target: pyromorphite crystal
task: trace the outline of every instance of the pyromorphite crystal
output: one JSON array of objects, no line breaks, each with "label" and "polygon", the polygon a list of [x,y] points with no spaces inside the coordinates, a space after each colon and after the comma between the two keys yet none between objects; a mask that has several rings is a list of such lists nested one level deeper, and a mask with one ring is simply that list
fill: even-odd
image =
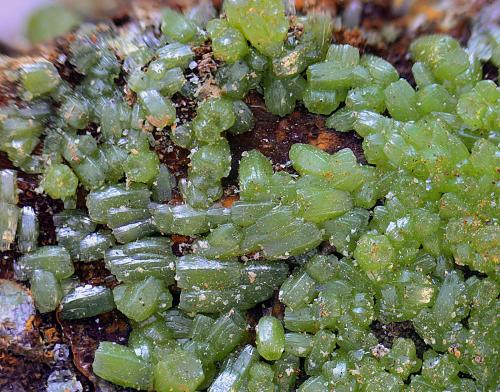
[{"label": "pyromorphite crystal", "polygon": [[54,65],[47,61],[43,60],[32,64],[26,64],[21,69],[21,80],[25,89],[35,97],[41,95],[46,94],[54,90],[58,86],[61,81],[61,79]]},{"label": "pyromorphite crystal", "polygon": [[256,340],[257,349],[260,355],[267,360],[278,360],[284,351],[285,341],[284,329],[280,321],[274,317],[270,316],[261,317],[256,328],[257,335]]},{"label": "pyromorphite crystal", "polygon": [[31,289],[35,302],[37,308],[40,313],[45,313],[54,311],[59,304],[62,297],[62,290],[60,285],[53,273],[43,270],[35,270],[30,280]]},{"label": "pyromorphite crystal", "polygon": [[86,285],[77,287],[64,296],[61,302],[62,307],[61,312],[62,319],[77,319],[95,316],[99,314],[111,311],[116,307],[113,298],[111,290],[103,286],[96,286]]},{"label": "pyromorphite crystal", "polygon": [[18,261],[18,267],[22,273],[30,277],[33,272],[37,269],[40,269],[52,272],[59,281],[72,275],[74,271],[74,268],[67,250],[61,246],[45,246],[39,248],[34,251],[23,256]]},{"label": "pyromorphite crystal", "polygon": [[23,207],[21,210],[17,231],[17,247],[20,252],[25,253],[29,252],[35,249],[38,245],[39,225],[38,219],[36,213],[32,207]]},{"label": "pyromorphite crystal", "polygon": [[158,303],[162,292],[166,290],[161,281],[153,277],[149,277],[143,281],[129,284],[125,284],[115,287],[113,291],[114,301],[118,309],[130,319],[139,322],[144,320],[151,316],[157,309]]},{"label": "pyromorphite crystal", "polygon": [[271,392],[275,390],[275,386],[273,382],[274,372],[271,366],[263,362],[258,362],[253,364],[251,368],[249,373],[249,377],[248,388],[249,392]]},{"label": "pyromorphite crystal", "polygon": [[232,63],[244,57],[248,52],[248,46],[245,38],[240,31],[229,26],[228,22],[222,19],[214,19],[207,23],[207,30],[211,36],[214,55],[217,59],[231,63]]},{"label": "pyromorphite crystal", "polygon": [[174,105],[169,99],[164,97],[156,90],[147,90],[139,93],[140,102],[146,114],[146,119],[154,126],[160,128],[173,124],[176,117],[176,113]]},{"label": "pyromorphite crystal", "polygon": [[55,199],[67,199],[75,194],[78,183],[78,179],[70,168],[63,164],[54,164],[48,168],[44,176],[43,185],[45,192]]},{"label": "pyromorphite crystal", "polygon": [[92,368],[96,374],[104,379],[124,387],[129,387],[142,390],[148,390],[152,385],[152,376],[151,365],[135,354],[134,350],[125,346],[110,342],[101,342],[95,354],[94,360]]},{"label": "pyromorphite crystal", "polygon": [[162,23],[161,27],[162,31],[167,37],[170,42],[175,42],[188,43],[194,39],[198,31],[196,24],[191,21],[180,13],[168,8],[163,10],[162,15]]},{"label": "pyromorphite crystal", "polygon": [[354,252],[354,256],[360,265],[361,268],[367,272],[377,272],[385,270],[391,267],[394,259],[394,249],[385,235],[379,235],[367,234],[361,237]]},{"label": "pyromorphite crystal", "polygon": [[154,381],[155,389],[160,392],[194,392],[203,380],[204,374],[201,362],[196,356],[189,352],[179,349],[173,351],[159,362],[156,365],[154,369]]},{"label": "pyromorphite crystal", "polygon": [[130,154],[123,164],[126,176],[131,181],[146,183],[150,183],[154,181],[159,171],[159,166],[160,162],[156,153],[149,151],[143,151],[139,152],[131,152]]},{"label": "pyromorphite crystal", "polygon": [[251,43],[256,48],[262,53],[267,56],[272,57],[279,55],[283,47],[284,40],[289,26],[285,13],[284,4],[278,0],[228,0],[224,2],[224,10],[231,25],[240,30]]},{"label": "pyromorphite crystal", "polygon": [[236,391],[243,385],[248,374],[252,366],[258,359],[258,354],[256,349],[250,345],[246,345],[242,350],[237,357],[230,358],[226,363],[225,367],[223,370],[214,381],[208,390],[208,392],[215,392]]}]

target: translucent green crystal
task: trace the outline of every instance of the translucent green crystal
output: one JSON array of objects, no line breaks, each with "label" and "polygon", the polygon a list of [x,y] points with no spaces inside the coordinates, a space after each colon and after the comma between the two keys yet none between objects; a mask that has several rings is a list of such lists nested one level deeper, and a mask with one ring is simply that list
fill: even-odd
[{"label": "translucent green crystal", "polygon": [[302,96],[307,84],[303,77],[299,75],[284,79],[278,79],[269,74],[264,81],[264,98],[268,111],[275,115],[284,116],[293,112],[297,100],[302,98]]},{"label": "translucent green crystal", "polygon": [[170,200],[172,196],[172,190],[175,186],[175,178],[166,165],[160,163],[159,168],[159,172],[152,185],[152,194],[151,196],[153,201],[161,203]]},{"label": "translucent green crystal", "polygon": [[153,277],[150,277],[141,282],[120,285],[114,288],[113,292],[114,300],[118,309],[129,318],[138,322],[145,320],[149,317],[156,311],[161,293],[165,291],[161,281]]},{"label": "translucent green crystal", "polygon": [[171,391],[176,392],[192,392],[196,391],[198,385],[203,381],[204,375],[201,362],[195,355],[183,350],[178,349],[173,351],[171,355],[157,363],[154,369],[154,383],[156,391],[165,392]]},{"label": "translucent green crystal", "polygon": [[326,60],[331,61],[339,62],[347,67],[351,66],[352,67],[358,65],[360,58],[359,49],[350,45],[330,45],[327,52],[326,56]]},{"label": "translucent green crystal", "polygon": [[313,113],[328,115],[332,113],[340,104],[344,95],[343,90],[331,91],[324,91],[307,88],[304,94],[303,98],[304,104],[309,111]]},{"label": "translucent green crystal", "polygon": [[159,160],[156,153],[148,151],[142,151],[136,154],[132,152],[124,162],[124,169],[127,177],[130,181],[148,183],[153,182],[159,172]]},{"label": "translucent green crystal", "polygon": [[284,209],[277,209],[260,218],[255,224],[244,229],[244,239],[242,245],[242,249],[246,252],[262,250],[267,257],[273,259],[286,258],[290,256],[300,254],[317,246],[321,241],[321,233],[315,225],[293,217],[290,210]]},{"label": "translucent green crystal", "polygon": [[456,101],[442,85],[434,84],[429,84],[418,91],[416,96],[417,102],[416,101],[417,108],[421,113],[425,114],[438,111],[441,112],[453,112],[456,105]]},{"label": "translucent green crystal", "polygon": [[415,61],[419,61],[428,64],[433,67],[440,62],[447,53],[456,49],[459,48],[459,43],[453,38],[446,35],[435,34],[424,36],[417,39],[411,44],[410,49],[411,56]]},{"label": "translucent green crystal", "polygon": [[294,310],[290,308],[285,308],[284,323],[286,329],[295,332],[303,332],[316,333],[320,329],[320,325],[319,318],[317,314],[317,308],[314,304]]},{"label": "translucent green crystal", "polygon": [[352,74],[352,69],[346,67],[340,63],[331,61],[327,61],[322,63],[317,63],[308,67],[307,72],[307,79],[309,87],[316,90],[331,90],[342,89],[351,87],[353,81]]},{"label": "translucent green crystal", "polygon": [[377,86],[367,86],[365,87],[360,87],[349,90],[345,101],[346,103],[346,107],[352,110],[371,110],[375,112],[383,112],[385,109],[385,104],[383,91],[381,87]]},{"label": "translucent green crystal", "polygon": [[270,316],[261,317],[256,328],[257,335],[256,342],[258,353],[266,360],[272,361],[280,359],[285,347],[285,336],[283,327],[280,321],[274,317]]},{"label": "translucent green crystal", "polygon": [[176,42],[164,46],[160,48],[157,52],[158,57],[158,61],[162,62],[168,70],[169,69],[179,67],[186,68],[193,59],[194,58],[194,54],[190,47],[180,43]]},{"label": "translucent green crystal", "polygon": [[39,222],[35,212],[32,207],[23,207],[20,212],[19,219],[16,236],[17,240],[17,247],[20,252],[25,253],[30,252],[36,248],[38,244],[39,228]]},{"label": "translucent green crystal", "polygon": [[261,0],[247,0],[239,2],[231,0],[224,2],[224,11],[227,16],[229,24],[240,30],[253,46],[266,56],[273,57],[280,53],[288,28],[288,22],[285,13],[284,5],[281,2],[273,0],[269,1]]},{"label": "translucent green crystal", "polygon": [[316,290],[316,282],[305,272],[301,272],[289,277],[280,288],[279,297],[281,302],[294,309],[297,309],[311,303],[317,293]]},{"label": "translucent green crystal", "polygon": [[153,218],[153,222],[160,232],[167,233],[174,233],[184,235],[193,235],[207,232],[209,229],[208,221],[206,211],[202,210],[194,209],[187,205],[182,204],[177,206],[161,205],[150,205],[150,211]]},{"label": "translucent green crystal", "polygon": [[222,94],[226,97],[237,99],[243,99],[246,95],[252,86],[252,75],[248,66],[244,61],[240,60],[225,66],[218,69],[216,76],[216,80],[221,89]]},{"label": "translucent green crystal", "polygon": [[40,269],[47,271],[52,272],[59,281],[72,275],[74,271],[74,268],[69,254],[65,248],[61,246],[45,246],[39,248],[34,251],[23,256],[18,261],[18,266],[21,271],[29,277],[35,270]]},{"label": "translucent green crystal", "polygon": [[199,105],[197,109],[197,115],[192,123],[193,130],[196,138],[201,141],[207,143],[212,143],[219,140],[221,132],[230,128],[235,122],[235,117],[232,104],[228,99],[220,98],[211,98]]},{"label": "translucent green crystal", "polygon": [[109,232],[96,232],[88,235],[81,240],[79,246],[79,259],[82,261],[93,261],[98,260],[103,258],[106,249],[110,247],[114,244],[114,240],[112,236]]},{"label": "translucent green crystal", "polygon": [[287,392],[291,391],[294,387],[299,371],[300,362],[298,357],[290,354],[285,353],[280,360],[276,361],[273,365],[274,371],[274,383],[277,387],[277,391],[282,392]]},{"label": "translucent green crystal", "polygon": [[64,120],[67,125],[73,128],[78,129],[84,129],[88,124],[89,120],[89,116],[90,106],[88,101],[84,97],[77,95],[71,95],[73,96],[68,96],[62,105],[59,109],[60,115]]},{"label": "translucent green crystal", "polygon": [[334,218],[343,214],[353,207],[352,200],[348,192],[340,190],[328,188],[326,184],[319,184],[314,182],[307,184],[308,180],[297,185],[297,199],[299,206],[299,216],[301,216],[306,220],[318,223]]},{"label": "translucent green crystal", "polygon": [[10,249],[11,244],[14,242],[18,223],[19,215],[19,208],[15,205],[3,202],[0,202],[0,209],[1,207],[3,212],[0,218],[0,249],[3,251]]},{"label": "translucent green crystal", "polygon": [[107,223],[107,215],[110,208],[129,207],[133,206],[136,208],[143,207],[147,207],[150,193],[148,189],[143,185],[137,184],[127,187],[122,184],[115,185],[111,185],[95,191],[88,194],[87,199],[87,206],[91,219],[98,223]]},{"label": "translucent green crystal", "polygon": [[145,111],[147,120],[155,127],[161,128],[174,123],[176,116],[175,108],[173,104],[168,98],[162,97],[158,91],[154,90],[147,90],[139,93],[139,97],[141,104]]},{"label": "translucent green crystal", "polygon": [[45,313],[53,311],[56,309],[60,302],[63,294],[60,284],[53,273],[45,270],[34,270],[30,279],[31,290],[34,298],[36,307],[40,313]]},{"label": "translucent green crystal", "polygon": [[31,64],[26,64],[21,67],[21,81],[25,89],[34,97],[49,93],[56,89],[61,80],[57,70],[50,62],[44,60]]},{"label": "translucent green crystal", "polygon": [[61,318],[67,320],[80,319],[95,316],[112,310],[116,308],[111,290],[103,286],[96,286],[86,285],[84,286],[78,286],[63,297],[61,301],[62,308],[61,311]]},{"label": "translucent green crystal", "polygon": [[361,237],[354,252],[354,256],[361,268],[376,280],[378,280],[378,274],[389,268],[390,269],[394,260],[394,250],[387,237],[383,235],[366,234]]},{"label": "translucent green crystal", "polygon": [[240,162],[239,171],[239,179],[240,191],[242,198],[250,200],[257,200],[268,199],[270,190],[269,188],[270,176],[272,175],[273,171],[271,162],[261,153],[255,150],[253,150],[244,154]]},{"label": "translucent green crystal", "polygon": [[12,204],[17,204],[18,200],[18,196],[17,175],[15,171],[9,170],[0,170],[0,201],[5,203]]},{"label": "translucent green crystal", "polygon": [[272,297],[274,290],[273,286],[245,285],[247,286],[236,287],[219,290],[184,290],[181,294],[179,307],[183,310],[190,313],[200,312],[201,313],[218,313],[232,309],[247,310],[253,307],[260,302],[262,302]]},{"label": "translucent green crystal", "polygon": [[[206,341],[211,342],[214,349],[214,359],[219,360],[223,359],[240,344],[243,342],[246,336],[246,326],[245,319],[237,312],[232,311],[219,316],[213,325],[213,327],[209,332]],[[251,355],[256,355],[253,351]]]},{"label": "translucent green crystal", "polygon": [[106,266],[116,277],[119,281],[130,282],[135,282],[143,280],[149,276],[153,276],[159,279],[163,279],[167,284],[173,283],[174,271],[174,258],[170,250],[171,242],[166,238],[154,238],[146,238],[126,244],[126,245],[114,247],[106,252],[105,257]]},{"label": "translucent green crystal", "polygon": [[285,352],[291,354],[295,355],[299,357],[307,357],[312,349],[312,340],[311,335],[303,333],[290,332],[285,334]]},{"label": "translucent green crystal", "polygon": [[230,26],[228,22],[222,19],[213,19],[207,23],[207,30],[212,40],[212,48],[216,59],[230,63],[234,62],[245,57],[248,52],[248,46],[245,38],[240,31]]},{"label": "translucent green crystal", "polygon": [[263,362],[256,362],[250,369],[249,375],[248,388],[249,392],[270,392],[274,391],[275,387],[273,382],[274,372],[270,365]]},{"label": "translucent green crystal", "polygon": [[188,289],[192,288],[219,289],[234,287],[238,287],[241,267],[240,263],[233,261],[223,261],[211,260],[201,257],[188,255],[180,258],[176,264],[176,277],[180,287]]},{"label": "translucent green crystal", "polygon": [[208,390],[210,392],[220,392],[233,390],[237,390],[242,385],[252,366],[258,359],[258,355],[257,350],[253,347],[249,345],[245,346],[237,357],[228,360],[224,369],[214,381]]},{"label": "translucent green crystal", "polygon": [[149,363],[148,363],[136,355],[133,349],[111,342],[101,342],[96,351],[92,367],[93,371],[99,376],[104,379],[124,387],[129,387],[142,390],[148,390],[152,384],[152,371]]},{"label": "translucent green crystal", "polygon": [[385,98],[385,103],[389,112],[394,119],[405,121],[414,120],[418,119],[416,97],[413,88],[403,79],[392,83],[384,90]]},{"label": "translucent green crystal", "polygon": [[312,340],[312,346],[311,351],[307,357],[305,365],[305,370],[308,375],[317,375],[321,374],[321,369],[323,365],[327,360],[332,351],[334,350],[336,342],[336,337],[333,333],[322,330],[317,333]]},{"label": "translucent green crystal", "polygon": [[392,373],[405,380],[411,373],[414,373],[421,369],[421,360],[417,357],[415,345],[412,340],[403,338],[397,338],[393,344],[389,353],[382,358],[385,367]]},{"label": "translucent green crystal", "polygon": [[231,223],[229,223],[217,227],[203,240],[198,241],[194,246],[195,253],[206,257],[210,257],[218,259],[225,259],[240,255],[242,253],[240,247],[243,237],[241,231]]},{"label": "translucent green crystal", "polygon": [[191,42],[195,37],[198,32],[197,26],[183,15],[171,9],[166,8],[162,12],[162,23],[161,27],[162,31],[167,37],[168,41],[177,41],[185,44]]},{"label": "translucent green crystal", "polygon": [[379,57],[371,55],[364,55],[361,59],[360,64],[368,70],[369,74],[375,83],[382,86],[386,86],[393,82],[397,81],[399,76],[397,71],[390,63],[383,59]]},{"label": "translucent green crystal", "polygon": [[67,166],[63,164],[52,164],[47,170],[44,176],[43,185],[45,192],[55,199],[66,199],[71,197],[75,194],[78,184],[78,179],[71,169]]}]

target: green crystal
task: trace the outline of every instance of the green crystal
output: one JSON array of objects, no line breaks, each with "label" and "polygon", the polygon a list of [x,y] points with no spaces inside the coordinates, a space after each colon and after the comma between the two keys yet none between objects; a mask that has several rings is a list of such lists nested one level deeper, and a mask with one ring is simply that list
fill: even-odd
[{"label": "green crystal", "polygon": [[146,90],[139,93],[139,100],[146,113],[146,119],[155,127],[161,128],[174,123],[176,116],[175,108],[172,102],[167,98],[161,96],[159,92],[155,90]]},{"label": "green crystal", "polygon": [[276,361],[273,365],[274,371],[274,383],[278,392],[290,392],[294,388],[295,382],[299,373],[299,369],[300,365],[299,358],[293,355],[289,355],[285,353],[280,360]]},{"label": "green crystal", "polygon": [[226,20],[220,19],[213,19],[207,23],[207,30],[212,40],[212,50],[216,59],[230,63],[234,62],[245,57],[248,52],[248,46],[245,38],[241,32],[230,26]]},{"label": "green crystal", "polygon": [[157,50],[158,60],[168,69],[170,69],[178,67],[182,68],[186,68],[193,59],[195,55],[189,46],[177,42],[166,45]]},{"label": "green crystal", "polygon": [[280,1],[272,0],[247,0],[241,1],[229,0],[224,2],[224,11],[227,16],[229,24],[241,31],[254,47],[266,56],[273,57],[279,54],[283,46],[283,42],[288,30],[288,22],[285,13],[284,5]]},{"label": "green crystal", "polygon": [[237,357],[231,358],[227,361],[226,366],[208,389],[208,392],[222,392],[236,390],[242,385],[252,366],[258,359],[257,350],[253,347],[249,345],[245,346]]},{"label": "green crystal", "polygon": [[311,351],[312,347],[312,339],[311,335],[303,333],[290,332],[285,334],[285,352],[300,357],[307,357]]},{"label": "green crystal", "polygon": [[63,294],[60,284],[57,280],[53,273],[43,270],[34,270],[30,279],[31,290],[34,298],[36,307],[40,313],[45,313],[53,311],[56,309],[60,302]]},{"label": "green crystal", "polygon": [[336,342],[336,337],[333,333],[322,330],[317,333],[312,340],[312,346],[311,351],[307,357],[305,365],[305,370],[308,375],[317,375],[321,374],[321,369],[323,365],[328,359],[329,355],[333,352]]},{"label": "green crystal", "polygon": [[78,179],[71,169],[67,166],[63,164],[54,164],[49,167],[44,175],[43,186],[46,193],[51,197],[55,199],[66,199],[72,197],[76,192],[78,184]]},{"label": "green crystal", "polygon": [[96,351],[92,367],[93,371],[99,376],[104,379],[124,387],[129,387],[144,390],[148,390],[152,384],[152,371],[149,363],[140,358],[135,354],[133,349],[111,342],[101,342]]},{"label": "green crystal", "polygon": [[263,358],[269,361],[272,361],[280,359],[285,347],[285,336],[283,326],[279,320],[271,316],[261,317],[256,328],[257,333],[256,342],[258,352]]},{"label": "green crystal", "polygon": [[118,184],[116,185],[111,185],[89,193],[87,197],[87,206],[90,218],[97,223],[107,223],[107,215],[110,208],[129,207],[133,206],[136,208],[143,207],[147,207],[150,193],[148,189],[143,185],[137,184],[127,187],[122,184]]},{"label": "green crystal", "polygon": [[241,267],[240,263],[233,261],[223,261],[211,260],[196,256],[183,256],[176,262],[176,278],[180,287],[187,289],[197,288],[212,289],[222,289],[238,286]]},{"label": "green crystal", "polygon": [[172,352],[169,356],[156,364],[154,370],[154,381],[155,389],[160,392],[194,392],[203,380],[204,376],[202,365],[199,359],[189,352],[178,349]]},{"label": "green crystal", "polygon": [[416,96],[414,91],[407,81],[400,79],[400,80],[392,83],[384,90],[385,98],[385,103],[389,112],[394,119],[405,121],[414,120],[418,119]]},{"label": "green crystal", "polygon": [[353,67],[359,64],[360,56],[359,49],[350,45],[330,45],[327,52],[326,56],[326,60],[338,62],[348,67],[350,66]]},{"label": "green crystal", "polygon": [[21,257],[18,261],[18,268],[29,277],[35,270],[40,269],[47,271],[52,272],[58,280],[60,280],[71,276],[74,272],[74,268],[68,251],[63,246],[43,246]]},{"label": "green crystal", "polygon": [[138,153],[131,153],[125,161],[123,165],[126,176],[130,181],[148,183],[153,182],[159,172],[159,166],[160,162],[156,153],[149,151],[142,151]]},{"label": "green crystal", "polygon": [[270,365],[263,362],[255,362],[250,369],[249,375],[248,388],[249,392],[272,392],[276,389],[273,382],[274,372]]},{"label": "green crystal", "polygon": [[34,210],[32,207],[23,207],[20,213],[16,236],[17,240],[17,247],[20,252],[24,253],[28,253],[32,251],[36,248],[38,244],[39,228],[39,222]]},{"label": "green crystal", "polygon": [[62,308],[61,311],[61,318],[67,320],[80,319],[94,316],[111,311],[116,308],[111,290],[103,286],[96,286],[86,285],[84,286],[78,286],[63,297],[61,301]]},{"label": "green crystal", "polygon": [[49,93],[55,90],[61,81],[61,79],[56,68],[49,62],[44,60],[35,63],[22,66],[21,71],[21,81],[25,90],[34,97]]},{"label": "green crystal", "polygon": [[417,357],[415,345],[412,340],[403,338],[397,338],[393,344],[388,354],[381,359],[384,365],[391,373],[403,379],[407,379],[410,374],[420,370],[421,364],[421,360]]},{"label": "green crystal", "polygon": [[165,290],[161,281],[153,277],[149,277],[143,281],[134,283],[120,285],[114,288],[113,293],[115,303],[118,309],[130,319],[139,322],[143,321],[152,315],[156,310],[158,306],[158,302],[161,295]]},{"label": "green crystal", "polygon": [[162,12],[162,23],[161,28],[162,32],[166,35],[168,40],[172,42],[175,41],[185,44],[190,42],[194,39],[198,32],[197,26],[192,22],[181,14],[171,9],[166,8]]}]

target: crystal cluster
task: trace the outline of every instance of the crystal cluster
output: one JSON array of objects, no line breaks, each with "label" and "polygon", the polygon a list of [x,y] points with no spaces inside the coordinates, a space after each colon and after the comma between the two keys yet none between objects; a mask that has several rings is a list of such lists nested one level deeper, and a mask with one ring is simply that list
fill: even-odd
[{"label": "crystal cluster", "polygon": [[[37,219],[31,207],[18,208],[15,172],[0,171],[1,249],[8,249],[16,238],[21,257],[14,262],[18,280],[28,280],[39,312],[58,311],[62,319],[86,318],[117,309],[128,318],[132,329],[127,346],[101,341],[92,366],[95,374],[122,387],[170,392],[373,391],[497,391],[498,348],[499,166],[500,90],[495,82],[483,79],[481,59],[446,34],[418,37],[410,47],[416,89],[386,60],[349,45],[331,44],[332,20],[324,15],[288,17],[280,0],[225,0],[221,17],[206,3],[183,14],[166,8],[160,15],[161,37],[151,31],[84,25],[76,33],[69,46],[68,59],[80,79],[74,86],[46,59],[24,64],[17,71],[19,105],[0,108],[0,148],[21,171],[42,175],[41,187],[51,198],[64,200],[65,210],[53,216],[58,245],[37,247]],[[232,169],[232,152],[226,135],[252,131],[254,116],[244,100],[250,89],[262,94],[269,113],[286,116],[298,105],[326,118],[326,126],[337,132],[355,131],[361,138],[367,164],[361,165],[348,147],[331,154],[309,144],[294,144],[289,151],[290,165],[279,170],[258,150],[245,151],[238,163],[238,192],[232,203],[222,205],[223,183]],[[384,323],[410,321],[427,346],[422,356],[410,338],[396,338],[390,347],[381,346],[371,329],[375,320]],[[155,150],[154,132],[165,132],[177,147],[190,150],[187,176],[176,178]],[[103,259],[117,283],[114,287],[81,285],[72,278],[75,263],[90,263]],[[188,78],[201,46],[210,43],[214,65],[211,89],[203,90]],[[264,314],[251,331],[244,313],[277,294],[284,309],[284,316]],[[173,235],[192,237],[188,250],[180,258],[172,251]],[[187,120],[179,117],[178,97],[195,102],[197,111]],[[86,209],[75,209],[78,188],[86,193]],[[498,44],[489,56],[496,61]],[[321,243],[336,251],[322,252]],[[43,140],[41,155],[35,148]]]}]

